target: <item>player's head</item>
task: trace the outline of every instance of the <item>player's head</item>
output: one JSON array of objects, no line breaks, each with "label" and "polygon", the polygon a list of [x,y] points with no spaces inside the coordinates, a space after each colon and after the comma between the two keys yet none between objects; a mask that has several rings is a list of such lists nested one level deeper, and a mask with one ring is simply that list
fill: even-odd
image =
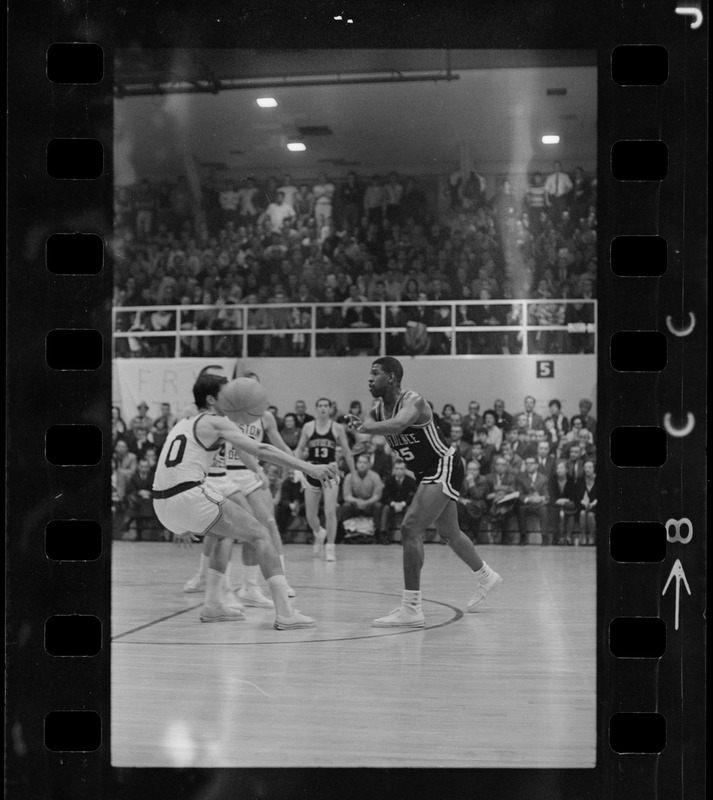
[{"label": "player's head", "polygon": [[327,398],[323,397],[316,400],[315,407],[318,415],[322,417],[328,417],[332,409],[332,402]]},{"label": "player's head", "polygon": [[373,397],[379,397],[383,396],[389,387],[399,389],[403,375],[403,368],[400,362],[394,358],[389,356],[385,356],[375,360],[372,364],[369,381],[369,389]]},{"label": "player's head", "polygon": [[222,366],[218,365],[208,365],[200,370],[198,377],[206,375],[210,375],[226,377],[225,374],[225,370]]},{"label": "player's head", "polygon": [[256,381],[256,382],[260,383],[260,381],[259,377],[256,372],[251,371],[247,371],[242,373],[240,377],[247,378],[249,378]]},{"label": "player's head", "polygon": [[227,377],[211,374],[205,374],[198,377],[193,387],[193,393],[195,404],[199,410],[208,408],[212,405],[207,398],[216,399],[220,391],[221,387],[227,383]]}]

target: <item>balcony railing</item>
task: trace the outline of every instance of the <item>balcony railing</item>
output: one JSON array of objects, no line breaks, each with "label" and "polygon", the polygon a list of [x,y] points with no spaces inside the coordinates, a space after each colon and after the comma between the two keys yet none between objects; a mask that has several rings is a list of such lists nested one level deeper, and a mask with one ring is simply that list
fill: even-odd
[{"label": "balcony railing", "polygon": [[[112,308],[114,357],[174,357],[219,355],[241,357],[291,356],[402,355],[416,352],[428,342],[428,354],[458,355],[481,357],[496,355],[519,356],[538,354],[596,353],[597,300],[577,299],[395,302],[351,304],[304,303],[274,304],[136,306]],[[363,308],[367,321],[350,327],[345,317],[350,309]],[[425,329],[412,319],[419,307],[433,317]]]}]

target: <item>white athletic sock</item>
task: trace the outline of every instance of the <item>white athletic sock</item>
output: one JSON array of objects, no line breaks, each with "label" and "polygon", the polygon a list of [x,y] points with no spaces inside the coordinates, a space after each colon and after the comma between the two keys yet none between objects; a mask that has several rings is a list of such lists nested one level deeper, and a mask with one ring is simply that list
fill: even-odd
[{"label": "white athletic sock", "polygon": [[275,575],[267,579],[267,585],[270,590],[275,605],[276,613],[281,616],[290,616],[293,610],[287,593],[288,589],[287,582],[284,575]]},{"label": "white athletic sock", "polygon": [[421,590],[407,590],[403,589],[402,604],[409,607],[414,610],[420,609],[421,605]]},{"label": "white athletic sock", "polygon": [[231,568],[232,562],[229,561],[227,565],[225,574],[226,578],[226,584],[229,588],[231,581]]},{"label": "white athletic sock", "polygon": [[221,604],[222,600],[225,582],[225,574],[213,569],[208,568],[206,578],[206,583],[205,604],[211,606],[216,606]]},{"label": "white athletic sock", "polygon": [[210,558],[201,552],[198,574],[205,577],[208,569],[209,565]]},{"label": "white athletic sock", "polygon": [[259,581],[260,569],[259,565],[246,566],[244,568],[244,586],[259,586]]},{"label": "white athletic sock", "polygon": [[279,556],[280,562],[282,567],[283,575],[286,575],[284,554],[280,554]]},{"label": "white athletic sock", "polygon": [[479,579],[487,577],[490,573],[490,569],[486,563],[487,562],[483,562],[481,569],[477,571],[474,571],[474,575]]}]

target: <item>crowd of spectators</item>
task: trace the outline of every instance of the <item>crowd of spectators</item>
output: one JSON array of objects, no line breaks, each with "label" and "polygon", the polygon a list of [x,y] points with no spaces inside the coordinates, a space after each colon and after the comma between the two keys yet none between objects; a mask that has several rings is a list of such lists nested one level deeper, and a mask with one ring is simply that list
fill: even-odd
[{"label": "crowd of spectators", "polygon": [[[529,516],[537,517],[542,545],[591,545],[595,543],[597,494],[595,433],[597,420],[591,415],[592,401],[581,399],[577,415],[565,416],[560,400],[551,399],[546,417],[535,412],[537,399],[527,395],[520,410],[509,412],[500,398],[482,412],[478,401],[471,400],[461,414],[451,403],[433,415],[447,440],[457,449],[466,475],[458,505],[460,526],[476,543],[527,544]],[[343,453],[337,448],[337,459],[345,479],[340,483],[338,541],[375,541],[388,544],[416,490],[416,483],[397,453],[390,449],[384,437],[357,434],[348,429],[349,444],[356,463],[356,473],[349,473]],[[160,449],[175,419],[169,404],[163,403],[156,418],[149,417],[146,403],[139,404],[136,415],[126,424],[117,408],[112,409],[113,463],[112,487],[116,529],[124,538],[141,539],[143,530],[156,525],[150,497],[151,482]],[[303,486],[296,472],[268,465],[264,471],[273,496],[277,524],[285,541],[289,541],[299,532],[306,533]],[[284,441],[294,449],[302,426],[312,418],[304,400],[297,400],[293,410],[282,414],[276,406],[270,407]],[[332,402],[331,417],[342,422],[345,414]],[[361,403],[353,401],[348,412],[362,417]]]},{"label": "crowd of spectators", "polygon": [[[184,175],[173,183],[141,181],[137,186],[117,188],[115,199],[114,306],[150,308],[116,315],[118,331],[175,331],[176,314],[165,305],[206,305],[206,309],[181,312],[181,356],[236,355],[236,337],[220,333],[238,329],[283,331],[249,337],[250,355],[309,355],[307,329],[313,325],[308,304],[322,303],[315,320],[317,329],[364,328],[352,334],[317,334],[317,354],[377,353],[378,337],[368,330],[382,323],[402,329],[386,337],[389,354],[451,352],[446,335],[428,329],[451,324],[450,306],[399,304],[462,300],[494,301],[528,299],[553,301],[530,306],[528,325],[579,325],[578,332],[530,331],[529,353],[593,352],[593,334],[585,328],[594,322],[593,303],[557,303],[559,299],[591,300],[596,294],[596,179],[589,179],[578,167],[570,177],[556,161],[550,175],[532,174],[526,189],[515,195],[510,180],[502,179],[490,197],[479,174],[452,173],[447,182],[447,208],[439,211],[436,183],[391,174],[364,181],[352,171],[337,184],[322,172],[315,182],[297,182],[289,175],[260,182],[249,176],[244,182],[205,183],[196,197]],[[522,325],[523,303],[457,307],[456,326]],[[519,333],[465,333],[457,338],[457,353],[518,353],[523,348]],[[174,356],[175,336],[118,338],[117,356]],[[388,303],[385,320],[380,319],[381,308],[365,305],[371,302]],[[215,335],[198,337],[190,332],[208,330]]]}]

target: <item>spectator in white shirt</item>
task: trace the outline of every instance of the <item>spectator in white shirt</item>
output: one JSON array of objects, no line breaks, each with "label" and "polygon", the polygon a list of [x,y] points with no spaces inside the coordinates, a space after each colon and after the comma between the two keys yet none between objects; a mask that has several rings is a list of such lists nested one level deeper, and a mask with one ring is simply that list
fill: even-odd
[{"label": "spectator in white shirt", "polygon": [[568,209],[569,199],[573,189],[573,184],[570,177],[566,172],[562,171],[562,166],[560,160],[553,162],[553,172],[547,176],[545,183],[545,190],[550,208],[550,212],[553,220],[560,220],[562,211]]},{"label": "spectator in white shirt", "polygon": [[285,221],[295,217],[294,209],[291,205],[287,205],[284,200],[284,196],[283,192],[278,190],[277,195],[277,200],[271,203],[259,218],[258,223],[268,223],[270,231],[274,233],[279,233],[283,228]]},{"label": "spectator in white shirt", "polygon": [[254,203],[255,196],[259,193],[259,189],[256,187],[254,177],[248,176],[244,186],[237,192],[239,199],[239,214],[241,219],[241,223],[252,223],[257,217],[259,212]]},{"label": "spectator in white shirt", "polygon": [[283,185],[279,187],[278,191],[282,192],[284,197],[284,202],[289,206],[295,207],[295,199],[299,191],[297,186],[292,181],[291,175],[285,174],[283,178]]},{"label": "spectator in white shirt", "polygon": [[321,172],[318,177],[318,183],[313,186],[312,191],[314,199],[314,214],[318,230],[322,230],[330,221],[332,216],[332,201],[335,191],[335,185],[329,181],[325,173]]}]

